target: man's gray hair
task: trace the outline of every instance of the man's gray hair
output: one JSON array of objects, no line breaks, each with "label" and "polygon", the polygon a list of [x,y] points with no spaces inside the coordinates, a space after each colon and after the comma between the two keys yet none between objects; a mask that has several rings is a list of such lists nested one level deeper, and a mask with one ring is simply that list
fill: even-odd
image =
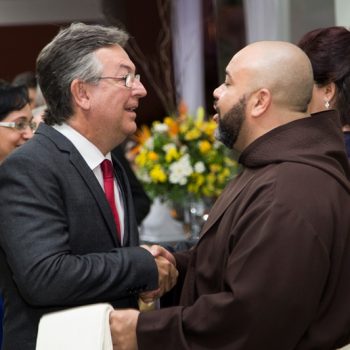
[{"label": "man's gray hair", "polygon": [[47,105],[47,110],[44,116],[44,120],[48,125],[61,124],[68,119],[73,114],[72,99],[70,88],[71,83],[74,79],[78,79],[88,82],[96,82],[102,71],[103,67],[95,55],[95,51],[101,48],[117,45],[124,47],[129,37],[125,31],[116,27],[112,27],[100,25],[89,25],[82,23],[73,23],[68,27],[60,31],[53,40],[42,49],[37,59],[37,75],[38,81]]}]

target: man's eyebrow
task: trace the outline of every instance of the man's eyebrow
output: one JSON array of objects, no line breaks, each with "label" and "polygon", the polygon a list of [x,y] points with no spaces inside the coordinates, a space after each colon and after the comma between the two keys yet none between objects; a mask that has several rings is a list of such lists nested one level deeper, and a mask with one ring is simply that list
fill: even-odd
[{"label": "man's eyebrow", "polygon": [[133,70],[133,69],[130,65],[124,64],[122,64],[118,67],[123,68],[124,68],[128,70]]}]

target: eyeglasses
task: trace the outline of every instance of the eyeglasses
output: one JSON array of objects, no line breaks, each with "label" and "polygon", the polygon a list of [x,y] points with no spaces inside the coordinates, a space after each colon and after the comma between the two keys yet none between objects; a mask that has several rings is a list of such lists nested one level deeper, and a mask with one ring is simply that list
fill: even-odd
[{"label": "eyeglasses", "polygon": [[99,77],[98,80],[107,79],[111,79],[117,81],[124,81],[124,86],[128,88],[132,88],[135,81],[135,80],[140,81],[140,75],[138,74],[135,75],[134,73],[129,73],[122,77],[107,77],[109,76],[103,77]]},{"label": "eyeglasses", "polygon": [[25,131],[28,127],[33,131],[36,130],[37,126],[37,123],[32,121],[22,120],[18,120],[20,121],[12,122],[0,122],[0,126],[10,128],[15,129],[21,132]]}]

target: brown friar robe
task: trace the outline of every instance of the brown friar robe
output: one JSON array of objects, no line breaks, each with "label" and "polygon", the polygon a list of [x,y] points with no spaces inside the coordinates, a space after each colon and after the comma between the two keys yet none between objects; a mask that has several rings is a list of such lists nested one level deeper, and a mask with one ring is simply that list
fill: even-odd
[{"label": "brown friar robe", "polygon": [[181,280],[178,287],[180,294],[178,305],[140,315],[137,327],[137,338],[139,350],[223,349],[232,350],[289,350],[334,349],[346,343],[350,333],[350,201],[349,168],[339,121],[335,112],[328,111],[286,124],[271,131],[258,139],[246,148],[239,159],[245,170],[229,184],[212,208],[198,244],[188,252],[176,255]]}]

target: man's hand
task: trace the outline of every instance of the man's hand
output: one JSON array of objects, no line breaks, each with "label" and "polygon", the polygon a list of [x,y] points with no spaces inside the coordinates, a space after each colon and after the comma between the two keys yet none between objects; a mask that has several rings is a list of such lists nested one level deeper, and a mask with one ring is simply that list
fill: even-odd
[{"label": "man's hand", "polygon": [[139,314],[139,310],[129,309],[121,309],[119,310],[113,310],[110,314],[109,319],[113,345],[113,350],[138,350],[136,332],[136,327],[138,319]]},{"label": "man's hand", "polygon": [[158,284],[159,288],[156,290],[143,293],[140,294],[141,299],[145,302],[148,303],[160,297],[169,290],[173,288],[177,281],[178,272],[175,266],[175,260],[172,254],[162,247],[157,245],[150,246],[141,246],[149,251],[155,257],[155,261],[157,265],[159,279]]},{"label": "man's hand", "polygon": [[159,282],[160,296],[161,296],[168,291],[173,288],[177,281],[178,273],[176,267],[165,258],[162,256],[158,256],[154,258],[157,265],[159,276]]},{"label": "man's hand", "polygon": [[163,247],[159,245],[154,245],[150,246],[146,245],[141,245],[141,247],[147,250],[155,257],[161,256],[165,258],[171,263],[175,266],[176,266],[176,261],[174,257],[168,250]]}]

